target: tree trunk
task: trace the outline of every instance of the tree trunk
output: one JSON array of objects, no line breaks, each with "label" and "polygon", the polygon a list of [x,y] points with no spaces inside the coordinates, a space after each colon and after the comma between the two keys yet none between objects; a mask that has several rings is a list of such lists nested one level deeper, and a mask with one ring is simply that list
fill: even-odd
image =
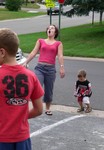
[{"label": "tree trunk", "polygon": [[94,10],[92,10],[92,25],[94,25]]},{"label": "tree trunk", "polygon": [[99,21],[100,25],[102,25],[102,21],[103,15],[103,11],[101,9],[100,14],[100,23]]}]

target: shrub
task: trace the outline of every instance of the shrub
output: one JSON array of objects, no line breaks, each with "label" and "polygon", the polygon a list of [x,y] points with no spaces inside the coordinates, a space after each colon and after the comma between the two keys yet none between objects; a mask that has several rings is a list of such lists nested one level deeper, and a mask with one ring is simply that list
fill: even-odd
[{"label": "shrub", "polygon": [[6,0],[6,5],[5,5],[8,10],[13,11],[18,11],[20,8],[21,10],[22,0]]}]

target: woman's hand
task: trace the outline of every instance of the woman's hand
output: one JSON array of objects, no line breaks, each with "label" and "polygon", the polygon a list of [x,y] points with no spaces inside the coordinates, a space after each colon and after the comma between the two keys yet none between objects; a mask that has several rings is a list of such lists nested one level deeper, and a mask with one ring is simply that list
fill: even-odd
[{"label": "woman's hand", "polygon": [[28,66],[27,62],[25,62],[21,65],[27,68]]},{"label": "woman's hand", "polygon": [[60,67],[60,78],[64,78],[65,74],[64,66]]}]

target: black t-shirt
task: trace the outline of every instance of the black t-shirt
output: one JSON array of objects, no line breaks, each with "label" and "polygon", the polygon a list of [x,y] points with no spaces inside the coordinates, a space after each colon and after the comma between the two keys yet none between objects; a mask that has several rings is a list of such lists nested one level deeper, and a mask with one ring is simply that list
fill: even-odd
[{"label": "black t-shirt", "polygon": [[78,80],[76,82],[76,90],[77,94],[80,94],[84,96],[91,96],[92,94],[91,87],[91,83],[87,80],[86,80],[82,82]]}]

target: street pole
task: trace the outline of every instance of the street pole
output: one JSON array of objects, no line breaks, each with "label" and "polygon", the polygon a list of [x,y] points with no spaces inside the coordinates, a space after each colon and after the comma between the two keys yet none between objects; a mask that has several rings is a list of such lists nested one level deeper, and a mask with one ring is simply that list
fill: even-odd
[{"label": "street pole", "polygon": [[50,6],[50,25],[52,25],[52,8]]},{"label": "street pole", "polygon": [[60,39],[60,35],[61,23],[61,4],[59,4],[59,41]]}]

